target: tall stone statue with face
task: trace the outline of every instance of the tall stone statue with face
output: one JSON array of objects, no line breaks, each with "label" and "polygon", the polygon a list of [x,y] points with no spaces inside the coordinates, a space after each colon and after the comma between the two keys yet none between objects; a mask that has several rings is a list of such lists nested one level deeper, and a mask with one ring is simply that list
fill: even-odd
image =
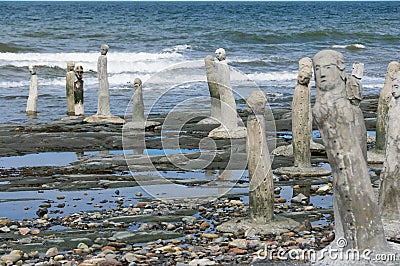
[{"label": "tall stone statue with face", "polygon": [[100,52],[101,54],[98,59],[97,70],[98,68],[98,79],[99,83],[98,100],[98,106],[97,115],[100,116],[105,116],[103,117],[111,116],[110,105],[110,99],[109,86],[107,68],[107,56],[106,56],[109,48],[108,45],[104,44],[101,47]]},{"label": "tall stone statue with face", "polygon": [[73,115],[75,114],[74,109],[74,79],[75,75],[74,71],[75,63],[72,61],[68,61],[67,63],[66,82],[66,88],[67,108],[67,114],[69,115]]},{"label": "tall stone statue with face", "polygon": [[[383,232],[383,228],[370,180],[366,161],[364,157],[359,155],[363,153],[363,148],[358,137],[366,132],[359,132],[364,128],[359,126],[362,113],[354,111],[359,107],[351,104],[347,97],[346,90],[346,76],[343,55],[337,51],[329,50],[323,50],[315,55],[313,62],[317,92],[315,105],[313,113],[325,145],[333,176],[335,231],[336,240],[343,237],[348,241],[344,250],[353,249],[361,250],[370,249],[374,251],[386,251],[388,246]],[[332,242],[332,247],[337,242]]]},{"label": "tall stone statue with face", "polygon": [[29,94],[27,102],[26,113],[29,115],[35,115],[37,112],[38,92],[38,78],[36,72],[35,66],[31,65],[29,67],[29,71],[31,75],[30,80]]},{"label": "tall stone statue with face", "polygon": [[75,74],[77,79],[74,83],[74,111],[75,115],[79,116],[83,116],[84,114],[84,99],[83,80],[83,67],[78,65],[75,69]]}]

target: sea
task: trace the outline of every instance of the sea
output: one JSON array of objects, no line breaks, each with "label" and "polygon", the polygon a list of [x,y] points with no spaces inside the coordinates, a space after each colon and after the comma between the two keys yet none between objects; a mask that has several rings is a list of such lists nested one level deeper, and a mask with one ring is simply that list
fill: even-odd
[{"label": "sea", "polygon": [[[332,49],[341,52],[345,57],[346,71],[350,73],[353,63],[360,62],[365,64],[363,82],[364,94],[377,95],[383,86],[388,63],[400,60],[400,1],[354,1],[350,2],[304,1],[247,1],[216,1],[212,2],[198,1],[176,2],[115,1],[59,2],[22,1],[14,2],[0,2],[0,124],[33,124],[58,120],[66,116],[67,109],[65,81],[67,60],[84,67],[85,116],[96,114],[98,93],[97,62],[102,44],[108,44],[110,48],[107,55],[111,113],[122,117],[130,115],[134,78],[142,79],[146,113],[166,115],[176,108],[192,110],[209,108],[209,95],[204,66],[204,56],[213,55],[216,49],[225,48],[231,72],[232,87],[239,108],[245,108],[244,100],[253,90],[261,90],[266,93],[270,108],[289,107],[295,86],[299,59],[303,57],[313,57],[319,50]],[[36,65],[39,91],[38,114],[34,117],[24,114],[29,91],[29,65]]]}]

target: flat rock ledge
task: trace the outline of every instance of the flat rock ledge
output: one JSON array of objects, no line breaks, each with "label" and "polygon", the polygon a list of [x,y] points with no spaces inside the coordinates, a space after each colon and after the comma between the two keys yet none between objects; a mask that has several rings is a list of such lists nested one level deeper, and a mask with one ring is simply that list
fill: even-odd
[{"label": "flat rock ledge", "polygon": [[371,150],[367,152],[367,159],[368,163],[373,164],[380,164],[384,163],[385,157],[385,155],[383,151]]},{"label": "flat rock ledge", "polygon": [[84,119],[83,121],[89,123],[97,123],[102,122],[118,124],[124,124],[125,122],[125,120],[117,116],[101,116],[93,115],[95,116],[91,116]]},{"label": "flat rock ledge", "polygon": [[235,218],[227,222],[223,223],[215,228],[219,231],[229,233],[245,232],[245,235],[250,237],[258,235],[274,234],[278,235],[285,232],[289,232],[295,229],[300,226],[300,223],[290,218],[275,215],[274,220],[270,223],[263,223],[265,224],[256,223],[249,219],[244,217]]},{"label": "flat rock ledge", "polygon": [[[272,151],[272,154],[276,156],[287,156],[285,157],[293,156],[293,148],[292,144],[288,144],[290,145],[286,145],[278,147]],[[310,151],[316,153],[323,153],[325,152],[325,148],[324,145],[312,141],[310,144]]]},{"label": "flat rock ledge", "polygon": [[246,127],[238,127],[233,130],[231,130],[227,131],[226,129],[222,127],[217,127],[219,128],[214,129],[209,133],[208,137],[215,139],[235,139],[246,138],[247,134],[247,130]]},{"label": "flat rock ledge", "polygon": [[327,176],[331,175],[331,171],[320,167],[314,167],[306,168],[296,167],[292,166],[294,167],[281,167],[274,170],[274,174],[279,175],[286,175],[292,177],[310,177]]},{"label": "flat rock ledge", "polygon": [[155,121],[147,121],[143,122],[128,122],[124,124],[124,126],[123,130],[127,130],[131,129],[135,130],[136,129],[148,129],[153,128],[160,125],[160,123]]}]

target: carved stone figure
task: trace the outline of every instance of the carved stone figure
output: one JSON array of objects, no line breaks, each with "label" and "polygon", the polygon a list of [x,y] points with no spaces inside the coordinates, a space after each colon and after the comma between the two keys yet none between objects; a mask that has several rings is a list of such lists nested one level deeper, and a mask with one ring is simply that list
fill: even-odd
[{"label": "carved stone figure", "polygon": [[382,222],[379,215],[379,210],[374,198],[374,194],[370,180],[366,161],[363,156],[359,155],[363,153],[363,145],[360,141],[359,136],[365,133],[364,128],[358,124],[362,119],[362,113],[354,111],[359,107],[351,104],[346,95],[346,75],[343,55],[337,51],[329,50],[323,50],[315,55],[313,62],[317,92],[315,105],[313,111],[314,118],[322,136],[333,174],[335,233],[335,239],[346,238],[347,244],[343,250],[354,249],[361,250],[370,249],[374,251],[383,251],[389,249],[383,231]]},{"label": "carved stone figure", "polygon": [[27,102],[26,113],[29,114],[33,115],[37,113],[38,90],[38,78],[37,76],[35,67],[31,65],[30,67],[29,65],[29,71],[31,75],[30,80],[29,94]]},{"label": "carved stone figure", "polygon": [[220,48],[215,51],[216,56],[219,61],[216,63],[217,67],[217,75],[218,89],[220,97],[221,111],[221,126],[213,130],[209,133],[209,137],[214,138],[242,138],[246,137],[246,127],[238,127],[238,121],[237,116],[236,103],[233,94],[230,79],[230,72],[229,67],[226,62],[226,54],[224,48]]},{"label": "carved stone figure", "polygon": [[109,49],[108,45],[104,44],[103,44],[100,49],[101,54],[98,59],[97,69],[98,69],[99,92],[98,93],[98,106],[97,115],[100,116],[111,116],[110,107],[110,101],[109,86],[107,68],[107,59],[106,55]]},{"label": "carved stone figure", "polygon": [[210,55],[209,55],[204,58],[205,64],[206,74],[208,86],[211,98],[211,113],[210,118],[206,118],[200,121],[198,124],[220,124],[219,122],[221,118],[221,107],[220,96],[218,88],[217,73],[216,73],[214,57]]},{"label": "carved stone figure", "polygon": [[154,127],[160,124],[159,122],[145,120],[144,113],[144,105],[142,91],[142,83],[141,79],[137,78],[135,78],[134,83],[133,107],[132,118],[132,122],[130,122],[124,125],[124,127],[131,129],[146,129],[144,128]]},{"label": "carved stone figure", "polygon": [[83,116],[84,114],[84,96],[83,83],[84,83],[82,79],[83,77],[83,67],[81,66],[77,66],[75,70],[75,74],[77,79],[74,83],[74,112],[76,116]]},{"label": "carved stone figure", "polygon": [[110,109],[110,98],[108,77],[107,70],[107,57],[106,55],[110,46],[103,44],[100,51],[101,54],[98,59],[98,65],[97,63],[98,73],[99,88],[98,95],[98,106],[96,115],[88,117],[83,120],[86,122],[103,122],[118,123],[120,124],[125,122],[125,120],[121,118],[116,116],[112,116]]},{"label": "carved stone figure", "polygon": [[274,201],[274,189],[272,172],[269,152],[267,144],[264,114],[266,101],[266,97],[264,93],[260,91],[254,91],[247,100],[248,110],[250,114],[247,123],[247,145],[246,145],[248,161],[248,166],[250,185],[249,189],[250,213],[251,218],[258,223],[267,223],[271,221],[273,217]]},{"label": "carved stone figure", "polygon": [[75,63],[72,61],[68,61],[67,63],[66,82],[66,89],[67,109],[67,114],[69,115],[73,115],[75,114],[74,105],[74,85],[75,75],[74,71]]},{"label": "carved stone figure", "polygon": [[311,167],[311,160],[310,145],[312,129],[311,125],[310,116],[311,111],[310,108],[310,88],[309,86],[312,75],[312,59],[306,57],[299,60],[299,70],[296,87],[295,87],[292,105],[292,142],[293,148],[294,166],[306,168]]},{"label": "carved stone figure", "polygon": [[384,152],[385,150],[386,133],[385,132],[387,117],[388,109],[388,105],[392,97],[391,93],[392,91],[392,80],[393,76],[399,69],[399,62],[390,62],[387,69],[385,82],[383,88],[380,93],[379,97],[377,113],[376,132],[376,141],[375,150],[378,151]]},{"label": "carved stone figure", "polygon": [[400,167],[399,163],[400,159],[400,115],[400,72],[392,75],[392,98],[389,104],[388,108],[386,128],[386,156],[383,168],[380,177],[381,181],[379,197],[379,205],[382,218],[388,220],[400,221]]}]

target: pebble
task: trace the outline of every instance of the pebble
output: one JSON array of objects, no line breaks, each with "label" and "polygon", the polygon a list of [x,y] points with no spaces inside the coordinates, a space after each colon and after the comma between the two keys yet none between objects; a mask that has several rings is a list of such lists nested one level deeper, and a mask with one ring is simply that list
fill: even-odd
[{"label": "pebble", "polygon": [[29,233],[30,231],[30,229],[25,227],[21,228],[19,228],[19,232],[21,235],[25,235]]},{"label": "pebble", "polygon": [[51,247],[53,248],[48,249],[45,254],[45,257],[48,258],[53,257],[57,255],[58,255],[58,249],[55,247]]}]

